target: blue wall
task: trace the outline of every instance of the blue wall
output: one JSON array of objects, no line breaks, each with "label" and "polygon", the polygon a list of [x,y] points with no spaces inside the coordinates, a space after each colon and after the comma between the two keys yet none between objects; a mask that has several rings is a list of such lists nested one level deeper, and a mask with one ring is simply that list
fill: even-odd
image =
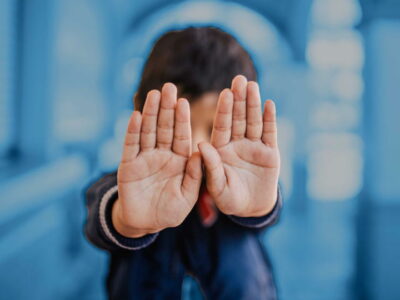
[{"label": "blue wall", "polygon": [[368,144],[365,150],[366,160],[364,178],[365,182],[363,191],[360,198],[359,243],[358,251],[359,255],[359,280],[363,296],[368,299],[397,299],[400,294],[398,282],[400,275],[400,262],[399,258],[400,248],[400,155],[400,122],[398,113],[400,109],[400,87],[399,83],[400,73],[400,59],[398,50],[400,46],[400,21],[395,19],[374,18],[365,22],[362,27],[367,53],[365,72],[364,136]]}]

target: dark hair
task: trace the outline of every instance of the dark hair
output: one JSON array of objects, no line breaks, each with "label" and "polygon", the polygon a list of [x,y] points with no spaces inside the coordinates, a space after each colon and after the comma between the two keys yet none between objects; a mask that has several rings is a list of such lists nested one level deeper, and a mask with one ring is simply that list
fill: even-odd
[{"label": "dark hair", "polygon": [[172,82],[178,87],[178,97],[187,97],[191,101],[208,92],[219,92],[225,88],[230,87],[233,77],[239,74],[246,76],[248,80],[256,80],[257,74],[252,60],[249,54],[234,37],[218,28],[209,26],[205,27],[189,27],[185,29],[169,31],[161,36],[156,42],[144,66],[140,83],[135,98],[135,109],[142,111],[147,93],[153,89],[160,89],[165,82]]}]

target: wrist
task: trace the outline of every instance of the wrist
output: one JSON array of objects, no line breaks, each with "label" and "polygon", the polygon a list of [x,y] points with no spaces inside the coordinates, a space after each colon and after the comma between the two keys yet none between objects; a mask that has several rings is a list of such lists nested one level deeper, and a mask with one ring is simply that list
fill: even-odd
[{"label": "wrist", "polygon": [[265,216],[272,212],[277,203],[278,197],[277,188],[274,193],[271,194],[269,199],[265,202],[265,205],[261,208],[254,210],[241,214],[236,214],[236,216],[241,217],[260,217]]},{"label": "wrist", "polygon": [[272,212],[272,211],[276,204],[277,200],[275,197],[275,200],[270,203],[270,204],[267,209],[257,211],[248,216],[249,217],[260,217],[265,216]]},{"label": "wrist", "polygon": [[142,230],[133,228],[130,226],[128,226],[124,220],[122,212],[122,209],[119,197],[114,203],[112,209],[112,220],[113,226],[118,233],[128,238],[139,238],[144,236],[149,233]]}]

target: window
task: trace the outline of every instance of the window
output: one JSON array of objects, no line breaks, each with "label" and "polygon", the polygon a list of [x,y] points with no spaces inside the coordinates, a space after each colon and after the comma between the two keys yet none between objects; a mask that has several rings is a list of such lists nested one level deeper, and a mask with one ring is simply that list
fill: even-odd
[{"label": "window", "polygon": [[307,60],[310,65],[311,69],[316,100],[313,105],[311,122],[312,132],[309,141],[308,166],[309,176],[308,191],[311,198],[317,200],[345,200],[352,199],[361,190],[363,161],[362,152],[362,141],[359,135],[361,119],[361,99],[363,87],[362,72],[364,54],[360,33],[353,28],[361,19],[361,11],[357,1],[337,0],[319,0],[314,2],[312,9],[310,39],[307,50]]}]

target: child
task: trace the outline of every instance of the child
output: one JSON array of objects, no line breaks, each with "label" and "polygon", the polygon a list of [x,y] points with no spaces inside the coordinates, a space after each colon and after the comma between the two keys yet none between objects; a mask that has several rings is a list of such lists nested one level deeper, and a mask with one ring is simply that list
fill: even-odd
[{"label": "child", "polygon": [[276,222],[282,203],[278,183],[280,165],[274,103],[269,99],[262,110],[254,65],[249,55],[232,36],[214,27],[190,27],[184,30],[168,32],[157,41],[145,65],[139,87],[135,97],[135,110],[131,116],[127,130],[122,158],[117,172],[105,176],[87,190],[88,221],[85,228],[88,239],[97,246],[111,252],[111,263],[107,286],[110,299],[180,299],[182,281],[185,274],[190,274],[197,279],[206,299],[276,299],[276,291],[267,257],[259,238],[260,231]]}]

